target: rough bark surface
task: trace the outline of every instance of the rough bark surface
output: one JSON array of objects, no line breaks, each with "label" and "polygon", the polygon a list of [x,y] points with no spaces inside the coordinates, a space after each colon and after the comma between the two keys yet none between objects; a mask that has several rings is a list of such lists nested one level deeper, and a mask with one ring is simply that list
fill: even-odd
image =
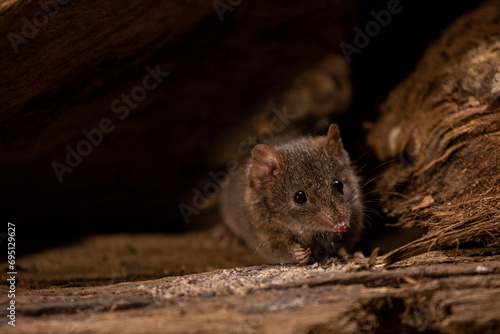
[{"label": "rough bark surface", "polygon": [[500,13],[498,1],[487,1],[476,10],[456,20],[426,52],[414,72],[393,91],[381,107],[382,117],[374,126],[368,138],[381,160],[389,162],[387,171],[382,175],[380,185],[383,207],[390,216],[396,217],[399,226],[427,228],[429,232],[424,237],[400,248],[388,256],[387,260],[391,262],[433,249],[442,249],[472,242],[493,246],[497,245],[500,237],[500,39]]},{"label": "rough bark surface", "polygon": [[[19,289],[16,299],[17,311],[16,329],[1,321],[0,330],[4,333],[153,333],[158,332],[181,333],[392,333],[400,331],[415,332],[468,333],[474,332],[493,333],[500,331],[500,248],[457,251],[433,252],[404,261],[386,269],[383,264],[384,257],[351,260],[347,263],[332,258],[321,264],[304,266],[288,265],[269,265],[217,270],[209,272],[144,281],[123,283],[97,287],[86,286],[78,287],[58,286],[37,290]],[[8,301],[2,287],[0,304],[5,305]],[[140,270],[147,271],[147,266],[161,263],[150,260]],[[117,236],[107,241],[114,245],[123,237]],[[185,260],[184,264],[189,267],[196,260]],[[96,256],[94,270],[99,268],[99,260]],[[74,256],[79,252],[73,248]],[[141,244],[136,238],[134,244]]]}]

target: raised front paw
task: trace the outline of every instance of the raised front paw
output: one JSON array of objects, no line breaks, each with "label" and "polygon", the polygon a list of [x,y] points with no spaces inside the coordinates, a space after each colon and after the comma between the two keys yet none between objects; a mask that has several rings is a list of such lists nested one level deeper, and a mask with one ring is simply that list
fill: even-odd
[{"label": "raised front paw", "polygon": [[300,246],[301,245],[295,244],[292,248],[292,255],[295,262],[299,264],[308,264],[311,255],[311,251],[310,248],[305,249]]}]

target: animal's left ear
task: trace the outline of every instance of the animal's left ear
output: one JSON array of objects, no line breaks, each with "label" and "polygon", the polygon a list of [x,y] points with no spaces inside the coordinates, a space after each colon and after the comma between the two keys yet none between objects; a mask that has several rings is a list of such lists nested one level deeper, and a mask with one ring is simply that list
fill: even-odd
[{"label": "animal's left ear", "polygon": [[332,156],[336,157],[338,156],[342,156],[344,153],[343,147],[342,140],[340,136],[340,132],[338,126],[335,124],[331,124],[328,131],[326,138],[325,148],[327,153]]}]

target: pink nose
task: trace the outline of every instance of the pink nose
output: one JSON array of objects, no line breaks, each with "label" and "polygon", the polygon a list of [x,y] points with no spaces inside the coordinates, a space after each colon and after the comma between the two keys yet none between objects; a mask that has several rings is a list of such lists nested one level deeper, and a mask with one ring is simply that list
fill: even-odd
[{"label": "pink nose", "polygon": [[334,227],[334,231],[339,233],[346,232],[349,226],[349,222],[342,222],[338,224],[335,224]]}]

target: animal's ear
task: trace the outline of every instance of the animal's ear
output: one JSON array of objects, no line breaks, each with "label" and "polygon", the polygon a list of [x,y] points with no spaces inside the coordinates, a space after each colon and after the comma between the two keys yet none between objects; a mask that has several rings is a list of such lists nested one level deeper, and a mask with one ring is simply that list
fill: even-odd
[{"label": "animal's ear", "polygon": [[265,183],[271,181],[275,176],[280,167],[280,159],[279,154],[276,150],[269,146],[264,144],[258,144],[253,148],[252,153],[252,159],[251,164],[249,168],[249,173],[248,175],[251,186],[257,184],[257,185]]},{"label": "animal's ear", "polygon": [[326,142],[325,147],[327,153],[332,156],[342,156],[344,153],[343,147],[342,140],[340,136],[340,132],[338,126],[335,124],[331,124],[328,131],[326,138]]}]

